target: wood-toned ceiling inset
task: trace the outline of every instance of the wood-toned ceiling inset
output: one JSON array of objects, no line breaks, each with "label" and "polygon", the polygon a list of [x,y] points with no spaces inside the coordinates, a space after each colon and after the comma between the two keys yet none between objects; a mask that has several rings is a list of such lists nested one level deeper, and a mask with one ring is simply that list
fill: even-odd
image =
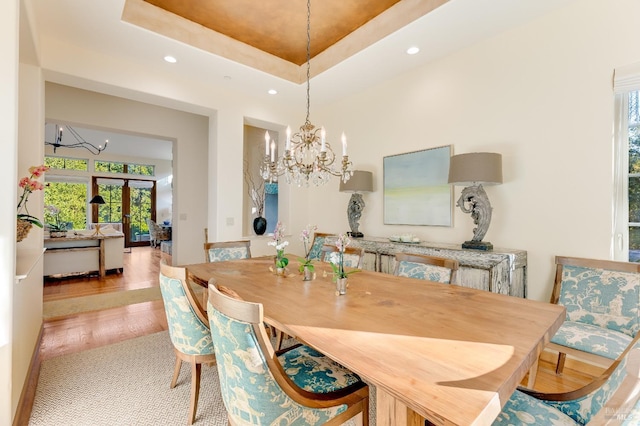
[{"label": "wood-toned ceiling inset", "polygon": [[[306,0],[207,0],[144,0],[147,2],[217,32],[298,65],[306,63],[306,50],[307,4]],[[316,0],[311,2],[311,56],[314,57],[399,2],[401,0],[369,0],[365,2],[358,0]]]}]

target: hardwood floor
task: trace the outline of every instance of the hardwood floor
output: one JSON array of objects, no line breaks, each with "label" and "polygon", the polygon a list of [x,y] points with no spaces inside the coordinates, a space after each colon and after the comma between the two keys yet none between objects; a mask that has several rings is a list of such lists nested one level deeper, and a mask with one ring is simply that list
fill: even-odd
[{"label": "hardwood floor", "polygon": [[[34,366],[34,376],[37,377],[41,361],[54,357],[86,350],[165,330],[167,323],[162,300],[93,312],[72,315],[45,321],[39,353]],[[49,301],[119,291],[158,286],[159,263],[163,255],[160,250],[147,247],[134,247],[131,252],[124,255],[124,271],[120,274],[109,274],[102,279],[97,276],[45,281],[43,301]],[[552,354],[544,354],[540,361],[535,389],[544,392],[564,392],[578,388],[589,382],[600,373],[601,369],[567,360],[563,376],[556,376]],[[24,400],[16,415],[15,425],[27,425],[33,403],[37,383],[34,381],[27,386]]]}]

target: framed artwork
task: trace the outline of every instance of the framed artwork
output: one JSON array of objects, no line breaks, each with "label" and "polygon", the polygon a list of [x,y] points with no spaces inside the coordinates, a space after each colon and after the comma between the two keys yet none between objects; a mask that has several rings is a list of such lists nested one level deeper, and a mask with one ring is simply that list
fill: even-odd
[{"label": "framed artwork", "polygon": [[408,225],[452,226],[452,187],[447,183],[451,153],[451,145],[441,147],[384,157],[383,161],[384,179],[384,224]]}]

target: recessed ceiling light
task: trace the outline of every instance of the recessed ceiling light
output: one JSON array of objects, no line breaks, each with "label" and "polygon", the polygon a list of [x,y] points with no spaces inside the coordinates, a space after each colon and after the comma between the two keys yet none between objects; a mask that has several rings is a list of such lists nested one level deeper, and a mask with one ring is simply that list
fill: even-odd
[{"label": "recessed ceiling light", "polygon": [[417,54],[420,50],[419,48],[414,46],[407,49],[406,53],[410,55],[412,55]]},{"label": "recessed ceiling light", "polygon": [[227,75],[223,76],[223,79],[226,80],[230,80],[233,78],[231,77],[232,76]]},{"label": "recessed ceiling light", "polygon": [[168,55],[164,57],[164,60],[169,63],[176,63],[177,61],[177,59],[175,57]]},{"label": "recessed ceiling light", "polygon": [[279,92],[277,90],[273,89],[269,89],[268,92],[271,95],[275,95]]}]

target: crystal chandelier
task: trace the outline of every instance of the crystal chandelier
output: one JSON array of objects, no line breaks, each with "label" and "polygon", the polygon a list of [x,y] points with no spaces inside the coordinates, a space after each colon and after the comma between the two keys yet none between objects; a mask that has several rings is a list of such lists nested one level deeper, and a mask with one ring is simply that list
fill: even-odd
[{"label": "crystal chandelier", "polygon": [[347,152],[346,136],[342,133],[342,159],[341,164],[336,164],[336,157],[329,143],[326,139],[325,127],[317,128],[309,121],[310,109],[310,15],[311,11],[310,0],[307,0],[307,41],[306,52],[307,56],[306,117],[305,123],[300,127],[300,131],[291,135],[291,130],[287,126],[284,156],[277,159],[275,155],[276,141],[270,141],[269,132],[265,133],[265,156],[260,170],[262,178],[271,182],[276,182],[279,176],[284,175],[287,183],[295,183],[300,187],[303,183],[308,186],[310,182],[317,186],[327,183],[332,176],[340,176],[344,182],[349,180],[353,173]]}]

